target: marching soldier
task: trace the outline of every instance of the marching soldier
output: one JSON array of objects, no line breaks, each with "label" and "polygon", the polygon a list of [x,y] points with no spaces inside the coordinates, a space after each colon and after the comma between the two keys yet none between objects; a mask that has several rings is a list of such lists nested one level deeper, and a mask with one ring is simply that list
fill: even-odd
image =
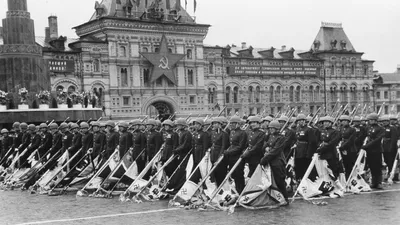
[{"label": "marching soldier", "polygon": [[[69,130],[69,125],[65,123],[61,123],[59,129],[61,131],[62,137],[62,151],[64,152],[68,150],[72,144],[73,136],[73,135]],[[69,156],[72,157],[72,155]]]},{"label": "marching soldier", "polygon": [[[74,155],[81,149],[82,145],[82,135],[79,131],[79,125],[75,123],[72,123],[70,127],[71,131],[73,135],[71,144],[69,148],[67,150],[72,157]],[[77,157],[72,161],[70,162],[70,166],[74,166],[79,160],[79,157]]]},{"label": "marching soldier", "polygon": [[48,125],[45,123],[41,123],[39,126],[41,134],[41,142],[37,152],[39,153],[37,154],[35,154],[35,159],[38,160],[42,157],[51,149],[53,137],[51,133],[48,130]]},{"label": "marching soldier", "polygon": [[[225,150],[229,147],[229,137],[227,133],[222,129],[222,122],[220,118],[221,117],[217,117],[212,120],[211,124],[213,129],[211,133],[211,138],[212,144],[210,152],[210,160],[213,165]],[[226,166],[222,161],[217,167],[214,172],[214,176],[212,177],[216,182],[218,186],[220,186],[226,175]]]},{"label": "marching soldier", "polygon": [[261,120],[259,117],[255,116],[250,116],[248,119],[251,130],[249,133],[248,144],[247,148],[241,156],[248,164],[249,166],[249,172],[248,176],[250,179],[260,162],[260,160],[264,155],[265,151],[263,148],[264,143],[266,134],[260,130],[260,126]]},{"label": "marching soldier", "polygon": [[271,168],[275,182],[279,190],[284,197],[286,202],[282,205],[289,205],[288,194],[286,188],[286,184],[285,180],[286,176],[286,162],[283,150],[285,143],[284,143],[286,139],[283,135],[279,133],[281,126],[278,121],[272,121],[269,125],[270,132],[270,137],[267,144],[266,152],[260,161],[260,165],[265,166],[269,164]]},{"label": "marching soldier", "polygon": [[1,144],[0,160],[2,160],[5,155],[11,147],[13,145],[13,141],[12,137],[9,136],[9,131],[6,129],[2,129],[1,132],[2,137]]},{"label": "marching soldier", "polygon": [[51,123],[49,127],[53,137],[52,138],[52,145],[49,151],[50,151],[50,155],[49,156],[50,158],[56,154],[62,147],[62,135],[59,131],[58,126],[56,123]]},{"label": "marching soldier", "polygon": [[19,147],[22,143],[23,133],[21,132],[20,125],[22,125],[18,122],[15,122],[13,125],[13,129],[12,131],[14,132],[13,139],[13,144],[12,148],[14,149]]},{"label": "marching soldier", "polygon": [[[162,144],[162,137],[160,133],[156,131],[157,124],[156,120],[152,119],[148,119],[147,123],[146,124],[147,131],[146,142],[146,156],[147,160],[145,161],[151,161],[155,155],[160,149]],[[151,175],[151,171],[150,171],[145,175],[144,179],[148,179]]]},{"label": "marching soldier", "polygon": [[[172,154],[173,151],[178,145],[179,138],[177,133],[173,131],[173,123],[171,120],[167,119],[162,123],[163,129],[162,135],[163,139],[164,148],[161,157],[161,162],[164,163],[171,157],[173,153]],[[170,165],[166,166],[165,171],[167,176],[170,177],[172,173],[173,173],[175,168],[174,168],[171,163]]]},{"label": "marching soldier", "polygon": [[100,125],[100,132],[104,134],[105,135],[107,135],[106,127],[106,123],[105,122],[101,122]]},{"label": "marching soldier", "polygon": [[355,130],[355,144],[357,152],[360,150],[367,135],[367,131],[365,127],[361,125],[361,119],[359,116],[355,116],[353,119],[353,127]]},{"label": "marching soldier", "polygon": [[388,170],[387,178],[390,177],[390,173],[392,170],[393,165],[397,152],[397,147],[398,135],[396,126],[390,125],[389,116],[385,115],[381,117],[381,119],[383,126],[384,132],[384,136],[382,142],[383,154],[385,163],[387,164]]},{"label": "marching soldier", "polygon": [[41,141],[41,137],[36,131],[36,126],[32,124],[31,123],[28,127],[28,131],[30,134],[31,138],[30,143],[27,148],[27,151],[24,156],[21,157],[19,161],[20,161],[21,165],[21,167],[23,163],[27,169],[29,167],[31,166],[27,163],[25,163],[28,158],[40,145]]},{"label": "marching soldier", "polygon": [[108,121],[106,124],[106,129],[105,129],[107,134],[106,135],[106,149],[104,154],[104,158],[107,159],[111,156],[111,155],[116,149],[119,143],[119,133],[115,131],[115,123],[112,121]]},{"label": "marching soldier", "polygon": [[322,121],[324,127],[321,131],[320,138],[321,142],[317,150],[320,159],[327,161],[328,165],[332,172],[332,174],[329,174],[331,178],[339,188],[343,190],[343,188],[339,181],[340,166],[338,153],[336,148],[340,140],[340,132],[332,128],[334,120],[331,116],[326,116],[321,118],[321,123]]},{"label": "marching soldier", "polygon": [[93,133],[89,132],[89,124],[85,122],[81,122],[80,125],[82,136],[82,153],[80,158],[83,158],[93,147]]},{"label": "marching soldier", "polygon": [[106,147],[106,135],[100,131],[100,123],[98,122],[94,122],[92,123],[93,135],[93,142],[94,140],[93,146],[92,159],[94,159],[99,156],[98,162],[96,163],[101,163],[102,159],[103,161],[104,159],[102,154],[104,154]]},{"label": "marching soldier", "polygon": [[[139,155],[146,147],[146,137],[144,133],[140,131],[140,127],[142,123],[139,119],[135,120],[134,119],[132,126],[133,126],[133,130],[132,135],[133,144],[132,149],[133,147],[132,154],[133,160],[135,160]],[[138,171],[140,172],[144,169],[146,161],[145,159],[146,155],[145,153],[142,153],[141,157],[138,158],[136,162],[137,163]]]},{"label": "marching soldier", "polygon": [[126,122],[122,122],[118,124],[120,134],[119,141],[119,157],[122,158],[129,150],[132,146],[132,135],[129,131],[128,133],[129,124]]},{"label": "marching soldier", "polygon": [[[193,168],[195,168],[200,162],[208,150],[211,146],[211,138],[208,133],[203,131],[204,124],[205,124],[203,119],[199,118],[193,121],[193,127],[194,129],[192,145],[193,151],[192,153],[193,157]],[[200,180],[201,176],[200,172],[198,169],[192,177],[191,176],[191,181],[195,182],[196,183]]]},{"label": "marching soldier", "polygon": [[[294,144],[296,141],[296,135],[294,131],[288,126],[287,126],[282,133],[283,137],[284,135],[286,139],[284,149],[284,155],[287,156],[288,156],[291,150],[291,148]],[[290,121],[288,120],[290,119],[286,116],[281,116],[278,120],[282,127],[283,126],[284,126],[286,122]]]},{"label": "marching soldier", "polygon": [[[295,135],[297,140],[294,149],[295,168],[296,179],[300,181],[303,177],[311,161],[311,159],[316,150],[316,141],[315,134],[311,128],[307,126],[306,121],[306,116],[303,114],[299,114],[296,118],[298,125]],[[287,160],[291,155],[286,155],[284,154]]]},{"label": "marching soldier", "polygon": [[346,178],[348,179],[357,158],[357,149],[355,144],[356,136],[356,130],[352,127],[350,127],[350,121],[351,121],[350,117],[346,115],[342,115],[339,119],[341,123],[340,133],[341,139],[338,147],[342,157],[345,170]]},{"label": "marching soldier", "polygon": [[25,123],[21,123],[20,126],[21,133],[22,135],[22,139],[21,144],[16,148],[18,148],[18,152],[21,153],[29,146],[31,138],[31,134],[29,130],[28,132],[28,125]]},{"label": "marching soldier", "polygon": [[385,134],[385,130],[377,124],[378,118],[378,114],[372,113],[367,116],[368,123],[367,132],[367,137],[365,143],[361,148],[367,151],[367,156],[366,162],[371,171],[372,178],[371,187],[372,188],[382,189],[382,173],[381,169],[382,165],[382,148],[381,143],[382,139]]},{"label": "marching soldier", "polygon": [[269,116],[265,116],[267,117],[262,118],[261,123],[261,130],[263,130],[267,135],[268,137],[269,129],[269,124],[273,119],[273,118]]},{"label": "marching soldier", "polygon": [[[232,116],[230,120],[230,129],[231,131],[229,135],[229,139],[230,145],[228,149],[224,151],[224,156],[225,156],[224,160],[226,163],[228,168],[231,169],[238,160],[245,150],[248,144],[247,141],[247,133],[241,129],[240,125],[241,123],[241,118],[237,116]],[[244,171],[244,161],[242,161],[236,168],[232,175],[233,180],[234,178],[236,190],[240,193],[242,192],[245,186]]]}]

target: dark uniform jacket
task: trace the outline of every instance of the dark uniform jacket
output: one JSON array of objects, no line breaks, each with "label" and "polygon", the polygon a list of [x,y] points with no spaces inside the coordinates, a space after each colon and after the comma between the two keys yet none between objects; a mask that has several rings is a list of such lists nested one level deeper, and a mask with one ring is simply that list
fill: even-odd
[{"label": "dark uniform jacket", "polygon": [[294,130],[287,128],[282,132],[282,134],[285,138],[284,148],[283,150],[285,155],[289,155],[291,148],[296,142],[296,132]]},{"label": "dark uniform jacket", "polygon": [[22,141],[20,145],[19,147],[18,145],[18,152],[21,153],[28,147],[31,142],[31,134],[28,132],[24,132],[26,133],[23,133],[22,137]]},{"label": "dark uniform jacket", "polygon": [[163,134],[162,135],[164,148],[162,153],[161,160],[162,162],[166,162],[171,156],[173,154],[173,150],[176,149],[179,143],[179,137],[177,133],[172,131],[165,131],[161,133]]},{"label": "dark uniform jacket", "polygon": [[23,133],[19,132],[17,132],[15,137],[13,139],[13,148],[19,148],[22,143]]},{"label": "dark uniform jacket", "polygon": [[93,146],[93,150],[92,157],[93,159],[101,154],[106,148],[106,135],[102,132],[98,131],[100,132],[95,132],[93,136],[93,142],[94,140]]},{"label": "dark uniform jacket", "polygon": [[248,140],[247,133],[244,131],[240,129],[242,128],[236,128],[230,132],[229,139],[230,147],[225,151],[224,155],[231,161],[237,161],[244,151],[248,145],[247,138]]},{"label": "dark uniform jacket", "polygon": [[358,151],[360,150],[362,145],[363,145],[364,141],[367,136],[367,130],[364,126],[358,125],[359,126],[354,126],[355,132],[355,145]]},{"label": "dark uniform jacket", "polygon": [[339,150],[340,150],[342,154],[346,155],[348,151],[349,152],[353,153],[357,152],[357,149],[355,145],[356,134],[356,130],[353,128],[349,126],[342,126],[340,129],[341,141],[340,139],[341,145],[340,143]]},{"label": "dark uniform jacket", "polygon": [[255,162],[253,163],[259,162],[262,157],[264,156],[265,150],[266,149],[263,149],[265,137],[266,134],[259,129],[254,129],[256,130],[252,130],[249,132],[248,141],[248,148],[245,152],[244,154],[244,158],[249,162]]},{"label": "dark uniform jacket", "polygon": [[160,133],[154,130],[152,130],[147,132],[146,143],[147,146],[146,147],[147,160],[150,161],[160,149],[162,144],[162,137]]},{"label": "dark uniform jacket", "polygon": [[397,130],[395,126],[388,125],[388,126],[383,127],[384,129],[384,136],[382,142],[383,152],[396,152],[397,150],[397,136],[398,138]]},{"label": "dark uniform jacket", "polygon": [[185,157],[187,154],[192,148],[192,135],[189,131],[185,130],[181,130],[177,132],[178,134],[178,144],[176,148],[175,148],[173,152],[176,154],[177,154],[182,157]]},{"label": "dark uniform jacket", "polygon": [[[41,143],[38,149],[39,156],[42,157],[51,149],[52,145],[53,135],[47,131],[42,134]],[[37,155],[35,156],[37,160],[40,158],[36,157]]]},{"label": "dark uniform jacket", "polygon": [[[133,154],[132,156],[134,161],[137,157],[138,157],[141,152],[146,148],[146,135],[142,132],[138,130],[132,133],[133,146]],[[141,156],[141,157],[145,156],[145,154],[144,152]]]},{"label": "dark uniform jacket", "polygon": [[317,150],[317,151],[320,155],[320,159],[324,159],[326,160],[336,158],[338,158],[338,154],[336,148],[340,140],[340,132],[330,127],[322,130],[321,131],[320,137],[321,143]]},{"label": "dark uniform jacket", "polygon": [[13,144],[13,138],[9,136],[6,137],[2,139],[4,140],[1,141],[1,146],[0,159],[1,161],[4,156],[5,158],[5,155],[10,149]]},{"label": "dark uniform jacket", "polygon": [[198,131],[196,131],[193,135],[192,147],[193,149],[193,157],[194,165],[197,165],[202,159],[206,153],[207,151],[211,146],[211,138],[208,133],[207,133],[202,130]]},{"label": "dark uniform jacket", "polygon": [[269,150],[267,151],[260,161],[260,164],[264,166],[268,164],[271,166],[282,166],[286,165],[286,162],[283,150],[285,143],[286,138],[282,135],[278,133],[276,134],[271,134],[269,139],[266,145]]},{"label": "dark uniform jacket", "polygon": [[220,130],[222,131],[212,131],[211,134],[211,140],[212,144],[211,148],[210,157],[211,162],[214,163],[218,160],[219,156],[229,147],[229,138],[228,134],[224,131]]},{"label": "dark uniform jacket", "polygon": [[[299,126],[296,131],[295,135],[297,140],[296,143],[295,158],[311,158],[314,153],[315,153],[316,149],[316,144],[315,131],[311,128],[306,125],[302,126]],[[287,158],[287,155],[285,151],[285,155]]]},{"label": "dark uniform jacket", "polygon": [[132,146],[133,145],[132,140],[132,133],[128,132],[123,132],[120,134],[119,143],[119,155],[121,159],[124,157],[124,156]]},{"label": "dark uniform jacket", "polygon": [[77,132],[73,134],[72,142],[71,145],[68,150],[70,155],[74,155],[80,148],[81,150],[82,144],[82,134],[78,132]]},{"label": "dark uniform jacket", "polygon": [[52,145],[50,149],[50,157],[54,156],[62,147],[62,134],[59,132],[55,132],[53,135],[52,141]]},{"label": "dark uniform jacket", "polygon": [[381,142],[383,137],[385,134],[385,129],[376,124],[375,124],[367,127],[367,141],[365,145],[361,147],[363,148],[362,149],[366,150],[367,152],[376,153],[382,152]]},{"label": "dark uniform jacket", "polygon": [[[62,136],[62,151],[65,152],[72,144],[73,137],[74,135],[70,132],[69,131],[65,132]],[[69,156],[72,157],[72,155]]]},{"label": "dark uniform jacket", "polygon": [[81,158],[89,152],[87,151],[91,148],[93,148],[93,133],[90,132],[86,132],[88,133],[82,135],[82,150],[81,155],[80,159]]},{"label": "dark uniform jacket", "polygon": [[116,149],[119,144],[119,140],[120,136],[118,132],[112,131],[111,132],[106,134],[106,139],[107,137],[106,144],[106,150],[104,154],[104,156],[107,160],[111,155]]}]

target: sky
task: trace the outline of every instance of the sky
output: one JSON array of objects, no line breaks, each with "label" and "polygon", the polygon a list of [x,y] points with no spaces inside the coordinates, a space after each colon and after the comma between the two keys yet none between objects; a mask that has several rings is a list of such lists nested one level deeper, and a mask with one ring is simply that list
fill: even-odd
[{"label": "sky", "polygon": [[[355,48],[359,52],[364,52],[363,59],[375,60],[374,69],[382,73],[394,72],[400,62],[399,52],[400,48],[400,0],[263,0],[197,0],[197,12],[193,12],[193,0],[188,0],[187,12],[196,17],[197,23],[210,24],[211,27],[204,43],[208,45],[218,45],[223,46],[234,44],[238,46],[243,42],[256,48],[280,48],[284,45],[299,50],[309,50],[320,28],[322,21],[329,22],[342,23],[344,30]],[[73,27],[88,21],[94,12],[95,0],[28,0],[28,9],[31,14],[31,18],[35,20],[35,30],[36,36],[44,36],[44,30],[48,25],[47,16],[54,15],[58,16],[59,35],[71,37],[76,37]],[[0,0],[0,18],[6,18],[7,0]],[[181,0],[183,6],[185,0]]]}]

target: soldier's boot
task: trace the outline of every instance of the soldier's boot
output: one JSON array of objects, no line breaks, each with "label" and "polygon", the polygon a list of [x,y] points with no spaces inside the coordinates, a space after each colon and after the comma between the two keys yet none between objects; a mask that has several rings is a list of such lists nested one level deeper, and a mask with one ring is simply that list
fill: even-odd
[{"label": "soldier's boot", "polygon": [[383,189],[382,182],[383,177],[381,173],[376,179],[377,179],[376,182],[376,189]]}]

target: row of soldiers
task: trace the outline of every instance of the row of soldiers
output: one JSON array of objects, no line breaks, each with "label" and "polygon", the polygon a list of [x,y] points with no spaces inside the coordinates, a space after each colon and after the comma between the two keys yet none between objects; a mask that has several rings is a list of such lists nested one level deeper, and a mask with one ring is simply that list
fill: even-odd
[{"label": "row of soldiers", "polygon": [[[382,188],[382,154],[390,172],[397,152],[397,142],[399,138],[400,132],[396,117],[383,116],[379,117],[377,113],[371,113],[362,121],[360,117],[340,116],[338,124],[331,116],[322,117],[314,124],[311,117],[300,114],[292,118],[284,116],[278,118],[253,116],[249,117],[246,121],[237,116],[232,116],[229,120],[224,117],[217,117],[209,119],[197,118],[190,121],[182,118],[174,121],[168,120],[161,122],[150,118],[145,122],[139,119],[128,122],[120,122],[116,125],[113,121],[103,123],[95,122],[78,124],[74,123],[49,124],[43,123],[38,126],[14,122],[11,136],[9,130],[1,129],[1,153],[0,158],[3,167],[7,167],[8,158],[27,149],[27,153],[19,161],[18,167],[30,167],[25,161],[36,150],[35,158],[39,160],[46,152],[50,152],[49,158],[59,152],[69,151],[70,155],[74,155],[78,150],[82,149],[82,157],[89,153],[93,159],[99,156],[107,160],[117,148],[120,158],[128,153],[130,160],[136,160],[139,172],[145,167],[146,163],[150,161],[161,148],[161,162],[165,162],[173,155],[178,155],[165,169],[166,175],[171,176],[179,165],[186,164],[187,154],[193,154],[193,169],[200,163],[206,152],[210,152],[210,161],[217,166],[212,178],[218,185],[222,183],[229,170],[236,166],[231,176],[239,193],[245,188],[244,168],[246,163],[249,169],[247,177],[251,177],[258,165],[270,165],[277,185],[286,199],[288,198],[285,181],[287,161],[290,157],[294,157],[294,167],[297,180],[301,180],[307,169],[314,153],[318,153],[321,159],[327,160],[329,167],[332,171],[333,180],[337,180],[339,173],[344,172],[349,176],[360,149],[367,150],[367,164],[371,171],[373,188]],[[179,190],[185,181],[184,170],[180,170],[177,174],[182,180],[176,181],[174,189]],[[195,175],[190,178],[195,182],[200,181],[200,173],[196,171]],[[241,157],[241,162],[235,165]],[[79,160],[77,156],[75,163]]]}]

